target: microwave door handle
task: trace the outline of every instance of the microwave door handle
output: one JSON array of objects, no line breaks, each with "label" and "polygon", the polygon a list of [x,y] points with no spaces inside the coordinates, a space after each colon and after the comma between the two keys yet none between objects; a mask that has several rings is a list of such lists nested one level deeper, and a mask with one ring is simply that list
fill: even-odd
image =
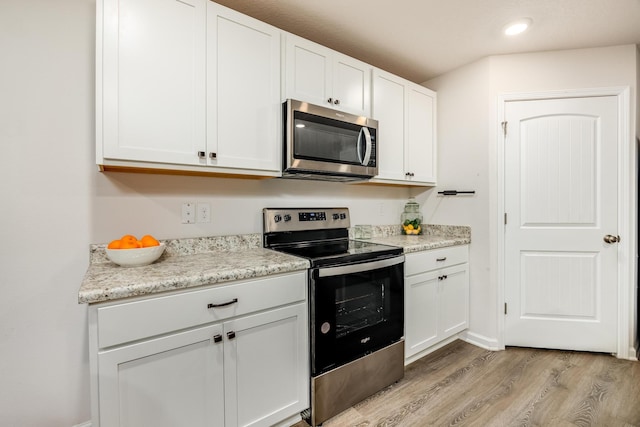
[{"label": "microwave door handle", "polygon": [[357,147],[356,145],[358,160],[360,164],[364,164],[364,160],[363,158],[361,149],[362,145],[362,138],[363,134],[365,127],[361,128],[359,133],[358,136]]},{"label": "microwave door handle", "polygon": [[363,126],[362,131],[365,134],[366,148],[364,159],[362,161],[362,165],[364,166],[368,166],[371,155],[372,147],[372,142],[370,132],[368,128]]}]

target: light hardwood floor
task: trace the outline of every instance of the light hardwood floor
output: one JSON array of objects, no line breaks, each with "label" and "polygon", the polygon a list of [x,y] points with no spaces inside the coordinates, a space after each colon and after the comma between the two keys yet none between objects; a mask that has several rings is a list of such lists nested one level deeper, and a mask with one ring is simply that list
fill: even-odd
[{"label": "light hardwood floor", "polygon": [[[425,426],[559,426],[566,427],[573,426],[640,427],[640,362],[620,360],[610,355],[578,352],[521,348],[509,348],[505,351],[496,352],[488,351],[460,341],[454,342],[406,367],[405,378],[324,423],[322,427]],[[306,422],[299,422],[293,427],[307,427]]]}]

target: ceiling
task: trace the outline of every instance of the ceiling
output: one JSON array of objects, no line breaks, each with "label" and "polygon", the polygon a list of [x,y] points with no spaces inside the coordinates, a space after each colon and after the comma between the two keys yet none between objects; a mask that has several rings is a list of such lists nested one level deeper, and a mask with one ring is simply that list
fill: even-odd
[{"label": "ceiling", "polygon": [[[372,0],[214,0],[219,3],[287,31],[319,43],[400,76],[419,83],[484,57],[492,55],[630,44],[640,44],[640,0]],[[508,38],[502,34],[503,27],[511,21],[523,17],[531,18],[534,22],[528,31],[518,36]]]}]

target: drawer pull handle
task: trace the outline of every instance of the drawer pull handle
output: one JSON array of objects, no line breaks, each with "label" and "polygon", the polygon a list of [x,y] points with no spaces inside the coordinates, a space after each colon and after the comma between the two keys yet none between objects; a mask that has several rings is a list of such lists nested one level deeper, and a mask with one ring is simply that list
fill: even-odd
[{"label": "drawer pull handle", "polygon": [[447,275],[442,275],[444,276],[438,276],[438,280],[442,281],[443,280],[447,279]]},{"label": "drawer pull handle", "polygon": [[445,257],[441,257],[443,258],[437,258],[436,261],[439,262],[445,261],[447,258]]},{"label": "drawer pull handle", "polygon": [[227,336],[229,340],[231,340],[235,338],[236,336],[235,331],[231,331],[227,333]]},{"label": "drawer pull handle", "polygon": [[208,309],[213,308],[218,308],[228,306],[234,304],[238,302],[238,300],[239,299],[235,298],[233,300],[223,303],[217,304],[213,304],[209,303],[207,306]]},{"label": "drawer pull handle", "polygon": [[218,343],[222,341],[222,335],[218,334],[217,334],[213,336],[213,339],[214,343]]}]

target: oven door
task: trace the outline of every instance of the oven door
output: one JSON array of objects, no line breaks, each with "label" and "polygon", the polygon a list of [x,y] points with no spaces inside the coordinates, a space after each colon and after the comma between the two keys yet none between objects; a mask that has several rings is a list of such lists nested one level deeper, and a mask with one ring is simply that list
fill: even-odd
[{"label": "oven door", "polygon": [[404,313],[404,255],[361,263],[313,268],[310,272],[311,373],[314,377],[400,340],[403,335]]}]

